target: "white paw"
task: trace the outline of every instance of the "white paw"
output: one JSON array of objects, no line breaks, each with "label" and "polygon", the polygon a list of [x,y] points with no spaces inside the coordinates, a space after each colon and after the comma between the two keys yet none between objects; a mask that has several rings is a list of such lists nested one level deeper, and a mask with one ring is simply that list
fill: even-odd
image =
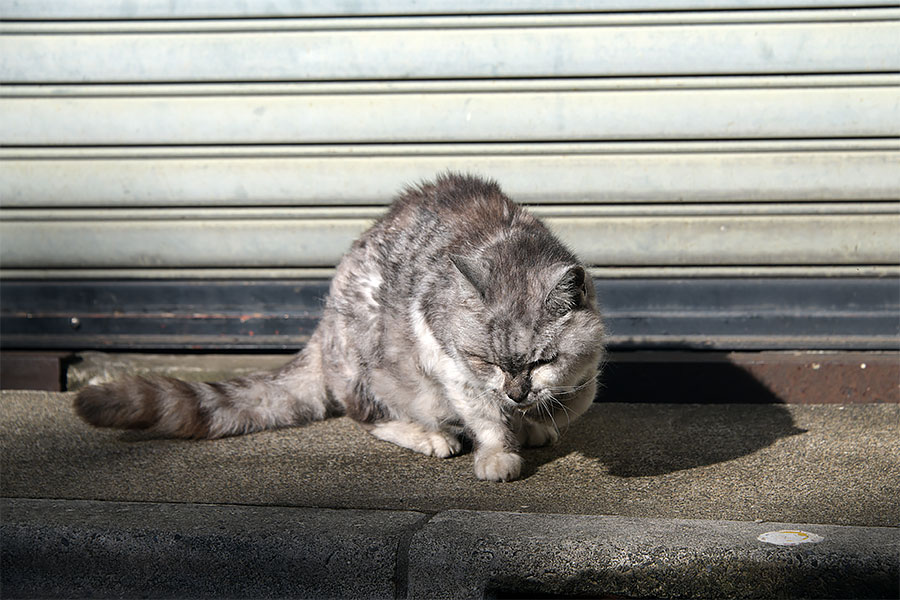
[{"label": "white paw", "polygon": [[559,438],[559,433],[554,425],[526,420],[523,424],[518,436],[519,441],[524,445],[530,447],[535,447],[548,445],[556,443]]},{"label": "white paw", "polygon": [[449,433],[439,432],[427,432],[414,450],[424,454],[441,458],[446,458],[459,453],[462,448],[462,444],[457,437]]},{"label": "white paw", "polygon": [[498,452],[475,457],[475,473],[478,479],[493,481],[509,481],[515,479],[520,475],[522,463],[522,459],[518,454],[503,452]]}]

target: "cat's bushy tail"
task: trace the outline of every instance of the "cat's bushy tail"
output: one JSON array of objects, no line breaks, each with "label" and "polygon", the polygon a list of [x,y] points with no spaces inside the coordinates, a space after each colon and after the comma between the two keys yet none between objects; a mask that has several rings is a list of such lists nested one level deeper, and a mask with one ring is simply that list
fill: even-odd
[{"label": "cat's bushy tail", "polygon": [[302,424],[322,419],[340,412],[340,407],[329,404],[322,376],[320,356],[308,345],[292,362],[273,372],[262,372],[221,382],[205,383],[184,381],[167,377],[131,377],[109,383],[88,386],[80,391],[74,401],[75,410],[83,419],[95,426],[145,430],[166,437],[191,438],[214,438]]}]

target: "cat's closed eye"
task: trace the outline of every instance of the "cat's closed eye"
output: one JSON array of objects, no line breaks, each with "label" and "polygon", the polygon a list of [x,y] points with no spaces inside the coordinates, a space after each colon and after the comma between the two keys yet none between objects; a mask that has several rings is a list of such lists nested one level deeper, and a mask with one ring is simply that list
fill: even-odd
[{"label": "cat's closed eye", "polygon": [[502,370],[501,367],[491,360],[482,356],[465,352],[463,354],[468,363],[474,370],[488,374],[492,374],[498,370]]},{"label": "cat's closed eye", "polygon": [[554,363],[557,359],[558,355],[556,351],[544,351],[538,355],[538,357],[528,364],[527,369],[531,371],[543,366]]},{"label": "cat's closed eye", "polygon": [[505,375],[511,377],[516,377],[522,375],[529,375],[535,370],[546,365],[550,364],[556,360],[556,355],[546,358],[541,358],[517,367],[506,366],[485,360],[479,360],[480,364],[487,370],[496,372],[499,371]]},{"label": "cat's closed eye", "polygon": [[546,365],[552,363],[556,360],[557,356],[556,354],[552,354],[537,359],[531,363],[528,368],[532,370],[538,367]]}]

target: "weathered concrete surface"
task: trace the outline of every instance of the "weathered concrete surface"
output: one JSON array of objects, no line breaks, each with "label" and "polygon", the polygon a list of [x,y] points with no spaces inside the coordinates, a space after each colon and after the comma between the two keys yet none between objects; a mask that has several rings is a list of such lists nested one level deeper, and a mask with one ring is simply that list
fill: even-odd
[{"label": "weathered concrete surface", "polygon": [[93,597],[248,598],[298,597],[317,598],[386,598],[395,596],[398,543],[426,517],[413,512],[340,510],[301,508],[7,499],[2,503],[2,588],[4,597],[88,598]]},{"label": "weathered concrete surface", "polygon": [[426,457],[373,438],[345,417],[303,427],[211,441],[152,440],[138,433],[95,429],[78,420],[71,407],[72,394],[38,392],[4,392],[0,398],[0,434],[3,495],[8,497],[65,498],[129,501],[225,503],[314,507],[435,511],[459,509],[614,515],[631,517],[684,518],[890,526],[900,524],[900,406],[891,404],[834,406],[597,404],[568,430],[554,447],[525,451],[525,479],[505,484],[476,481],[470,454],[448,459]]},{"label": "weathered concrete surface", "polygon": [[[4,499],[0,567],[4,597],[165,597],[428,598],[530,597],[536,595],[568,597],[741,598],[890,598],[898,596],[898,529],[842,526],[463,511],[451,510],[429,517],[421,513],[300,508]],[[807,531],[822,537],[821,542],[788,548],[759,542],[758,534],[782,529]]]},{"label": "weathered concrete surface", "polygon": [[[897,529],[670,519],[633,519],[618,517],[448,511],[437,515],[414,536],[410,549],[409,598],[481,599],[486,595],[525,597],[543,594],[567,597],[700,598],[896,598],[900,573],[897,557],[899,537]],[[791,547],[775,546],[756,539],[763,532],[797,529],[822,536],[822,542]]]},{"label": "weathered concrete surface", "polygon": [[[7,499],[0,514],[3,597],[137,596],[142,597],[511,597],[535,594],[637,597],[897,597],[897,548],[900,519],[900,407],[896,405],[719,405],[597,404],[552,447],[527,451],[525,478],[505,484],[476,481],[470,454],[444,460],[422,456],[376,440],[347,419],[336,419],[304,427],[212,441],[156,440],[137,433],[94,429],[78,420],[71,407],[72,394],[4,391],[0,398],[0,494]],[[781,549],[755,540],[759,532],[796,527],[825,537],[820,544]]]}]

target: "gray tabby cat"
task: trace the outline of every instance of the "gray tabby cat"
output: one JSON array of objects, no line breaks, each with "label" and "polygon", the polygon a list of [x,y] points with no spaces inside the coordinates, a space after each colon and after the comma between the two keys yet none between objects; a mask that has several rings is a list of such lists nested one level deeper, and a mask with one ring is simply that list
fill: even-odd
[{"label": "gray tabby cat", "polygon": [[569,423],[588,409],[595,395],[599,365],[604,355],[604,330],[590,277],[575,257],[540,222],[506,197],[495,183],[470,176],[448,174],[400,194],[387,214],[355,242],[336,269],[322,319],[306,347],[288,364],[277,370],[215,383],[190,383],[168,378],[135,378],[84,388],[74,401],[78,415],[96,426],[145,429],[166,437],[213,438],[295,425],[346,413],[378,438],[427,455],[449,457],[461,451],[461,434],[473,440],[475,472],[478,479],[504,481],[519,477],[522,462],[518,448],[552,443],[559,437],[558,422]]}]

